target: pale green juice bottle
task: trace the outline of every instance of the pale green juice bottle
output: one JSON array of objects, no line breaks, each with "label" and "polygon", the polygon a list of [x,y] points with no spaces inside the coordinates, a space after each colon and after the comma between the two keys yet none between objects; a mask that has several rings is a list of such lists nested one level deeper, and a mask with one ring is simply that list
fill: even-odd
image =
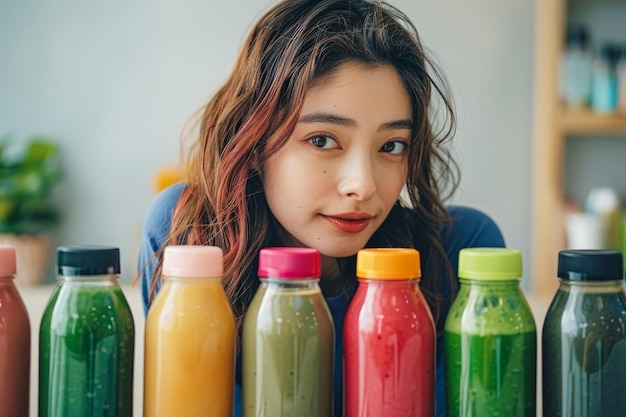
[{"label": "pale green juice bottle", "polygon": [[259,268],[260,286],[246,314],[243,327],[242,343],[243,417],[327,417],[332,415],[333,363],[334,347],[334,327],[331,315],[318,283],[320,274],[320,253],[313,249],[301,248],[267,248],[260,251]]}]

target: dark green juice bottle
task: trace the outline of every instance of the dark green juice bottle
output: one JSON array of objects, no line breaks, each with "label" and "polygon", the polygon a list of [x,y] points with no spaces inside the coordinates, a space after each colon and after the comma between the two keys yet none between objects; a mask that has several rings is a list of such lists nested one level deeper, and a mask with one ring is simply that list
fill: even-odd
[{"label": "dark green juice bottle", "polygon": [[622,253],[612,250],[568,250],[559,252],[558,267],[559,287],[546,314],[542,335],[543,414],[547,417],[616,417],[626,415],[626,396],[623,391],[626,384],[626,297],[621,284],[624,274]]},{"label": "dark green juice bottle", "polygon": [[522,258],[519,250],[500,248],[470,248],[459,251],[459,270],[460,288],[447,317],[445,327],[445,355],[446,379],[447,417],[536,417],[536,405],[537,336],[534,318],[519,284],[522,276]]},{"label": "dark green juice bottle", "polygon": [[118,282],[120,270],[119,248],[105,246],[68,246],[57,248],[57,261],[58,283],[44,312],[40,328],[39,363],[39,417],[132,417],[134,339],[134,323],[129,306]]}]

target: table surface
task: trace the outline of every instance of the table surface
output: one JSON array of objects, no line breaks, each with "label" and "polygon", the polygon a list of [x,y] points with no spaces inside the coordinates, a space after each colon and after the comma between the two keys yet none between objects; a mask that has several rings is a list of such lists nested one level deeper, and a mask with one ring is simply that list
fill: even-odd
[{"label": "table surface", "polygon": [[[37,417],[38,377],[38,356],[39,324],[45,308],[54,288],[54,285],[41,285],[39,286],[17,286],[19,291],[26,305],[29,314],[32,335],[31,344],[30,417]],[[139,287],[131,286],[121,286],[130,305],[135,323],[135,350],[134,373],[134,393],[133,416],[143,416],[142,404],[143,394],[143,354],[145,319]],[[538,340],[541,340],[541,328],[551,299],[544,296],[535,296],[531,294],[526,294],[529,303],[536,320]],[[538,393],[537,398],[538,417],[541,417],[541,377],[538,375],[537,384]],[[541,368],[541,353],[538,357],[538,374]]]}]

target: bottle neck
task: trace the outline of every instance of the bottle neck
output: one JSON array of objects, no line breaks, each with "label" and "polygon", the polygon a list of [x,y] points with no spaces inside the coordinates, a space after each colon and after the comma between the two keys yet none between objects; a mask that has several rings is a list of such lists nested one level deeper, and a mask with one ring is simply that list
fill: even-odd
[{"label": "bottle neck", "polygon": [[265,277],[261,277],[260,280],[261,285],[267,286],[269,288],[294,289],[319,289],[319,278],[287,278]]},{"label": "bottle neck", "polygon": [[621,280],[601,281],[573,281],[559,278],[559,282],[560,284],[559,289],[564,291],[575,292],[598,293],[614,292],[623,291]]},{"label": "bottle neck", "polygon": [[69,284],[92,285],[119,285],[119,276],[112,274],[108,274],[106,275],[59,275],[57,278],[59,284]]},{"label": "bottle neck", "polygon": [[459,280],[462,285],[474,286],[479,287],[485,287],[492,288],[496,287],[513,288],[519,287],[520,281],[519,279],[507,280],[502,280],[490,281],[460,278]]},{"label": "bottle neck", "polygon": [[162,277],[164,283],[181,284],[200,284],[207,285],[212,284],[217,285],[221,285],[222,277],[193,277],[171,276],[165,275]]},{"label": "bottle neck", "polygon": [[364,284],[372,286],[395,286],[399,287],[402,286],[406,286],[419,285],[420,279],[374,279],[366,278],[368,279],[358,278],[359,284]]},{"label": "bottle neck", "polygon": [[498,281],[484,281],[476,280],[460,279],[460,283],[459,294],[471,294],[475,293],[488,294],[498,296],[507,296],[516,297],[522,294],[519,279]]}]

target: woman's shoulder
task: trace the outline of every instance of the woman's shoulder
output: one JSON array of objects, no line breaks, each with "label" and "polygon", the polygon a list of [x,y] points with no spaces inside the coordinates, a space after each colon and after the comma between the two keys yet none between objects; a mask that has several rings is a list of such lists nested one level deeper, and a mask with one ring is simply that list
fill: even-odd
[{"label": "woman's shoulder", "polygon": [[494,219],[483,211],[475,208],[464,206],[449,206],[447,208],[452,222],[443,226],[441,234],[443,244],[448,254],[448,258],[455,272],[458,267],[458,259],[459,251],[464,248],[475,247],[505,247],[505,240],[500,228]]},{"label": "woman's shoulder", "polygon": [[168,205],[175,204],[182,193],[187,187],[187,183],[183,182],[179,182],[169,186],[160,191],[152,202],[151,206],[160,205]]},{"label": "woman's shoulder", "polygon": [[[504,238],[498,225],[494,219],[485,212],[479,209],[467,206],[456,205],[445,206],[451,220],[452,221],[441,226],[441,234],[444,241],[455,240],[461,239],[469,246],[504,246]],[[404,217],[409,223],[412,229],[417,228],[417,222],[413,210],[407,208],[403,208]]]},{"label": "woman's shoulder", "polygon": [[[446,206],[451,222],[442,225],[440,234],[443,245],[453,266],[456,267],[456,261],[458,257],[458,253],[461,249],[469,247],[505,247],[505,241],[500,228],[495,220],[485,212],[479,209],[471,207],[459,205]],[[410,209],[405,209],[405,214],[414,231],[417,224]]]},{"label": "woman's shoulder", "polygon": [[500,246],[505,246],[504,238],[500,228],[494,219],[486,213],[476,208],[464,206],[448,206],[447,209],[453,223],[444,226],[442,233],[445,241],[446,236],[458,239],[462,237],[468,247],[489,246],[489,247]]},{"label": "woman's shoulder", "polygon": [[187,187],[187,183],[178,183],[170,186],[161,191],[154,199],[151,203],[144,218],[144,234],[153,235],[162,235],[167,234],[176,205],[182,193]]}]

